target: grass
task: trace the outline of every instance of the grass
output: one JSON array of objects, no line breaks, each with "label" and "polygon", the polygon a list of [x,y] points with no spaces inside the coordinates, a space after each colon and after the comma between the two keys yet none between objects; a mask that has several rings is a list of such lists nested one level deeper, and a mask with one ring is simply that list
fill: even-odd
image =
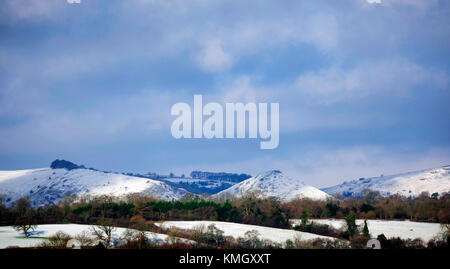
[{"label": "grass", "polygon": [[48,237],[32,236],[27,237],[23,236],[15,236],[15,238],[22,239],[48,239]]}]

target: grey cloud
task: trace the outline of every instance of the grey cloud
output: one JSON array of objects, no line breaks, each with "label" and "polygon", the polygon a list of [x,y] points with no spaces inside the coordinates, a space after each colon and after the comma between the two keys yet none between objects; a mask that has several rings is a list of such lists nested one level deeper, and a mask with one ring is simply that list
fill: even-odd
[{"label": "grey cloud", "polygon": [[374,95],[386,93],[394,94],[407,95],[411,93],[416,86],[425,85],[433,87],[444,88],[448,87],[449,80],[448,74],[438,70],[430,70],[414,63],[400,59],[388,59],[390,60],[367,61],[350,68],[333,67],[303,74],[299,76],[296,83],[296,87],[298,91],[311,97],[317,102],[323,104],[328,104],[338,102],[348,102]]}]

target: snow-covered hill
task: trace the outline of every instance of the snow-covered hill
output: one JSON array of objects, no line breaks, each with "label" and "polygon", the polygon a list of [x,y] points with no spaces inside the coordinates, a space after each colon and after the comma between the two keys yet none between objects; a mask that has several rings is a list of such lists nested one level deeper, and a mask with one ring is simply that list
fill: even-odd
[{"label": "snow-covered hill", "polygon": [[289,201],[298,198],[308,198],[316,200],[324,200],[331,196],[315,187],[309,186],[298,180],[289,177],[285,175],[280,171],[276,170],[272,170],[262,174],[252,177],[237,184],[215,195],[219,197],[223,195],[230,194],[234,196],[239,197],[252,192],[259,192],[262,196],[269,197],[277,197],[284,201]]},{"label": "snow-covered hill", "polygon": [[355,180],[331,187],[321,189],[330,194],[342,194],[346,197],[359,197],[363,190],[368,189],[380,192],[382,196],[387,196],[397,194],[408,197],[410,196],[414,197],[419,195],[423,192],[429,192],[429,194],[437,193],[450,192],[450,165],[435,169],[429,169],[399,174],[395,175],[375,177],[371,178]]},{"label": "snow-covered hill", "polygon": [[120,197],[132,193],[149,194],[164,199],[178,199],[188,192],[180,188],[175,188],[163,182],[155,180],[143,178],[128,176],[121,174],[103,172],[84,168],[69,170],[63,168],[61,169],[44,168],[39,169],[8,171],[0,171],[0,194],[6,194],[7,205],[11,204],[16,200],[25,196],[29,196],[34,206],[37,206],[57,203],[66,195],[72,194],[98,196],[99,195],[111,195]]}]

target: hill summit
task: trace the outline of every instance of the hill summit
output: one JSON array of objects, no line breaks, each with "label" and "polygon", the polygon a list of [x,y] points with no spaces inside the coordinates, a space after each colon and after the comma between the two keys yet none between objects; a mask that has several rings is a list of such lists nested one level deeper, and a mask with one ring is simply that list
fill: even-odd
[{"label": "hill summit", "polygon": [[66,169],[70,171],[70,170],[84,168],[86,167],[83,165],[78,165],[73,163],[69,161],[56,159],[56,160],[51,163],[50,168],[55,169]]}]

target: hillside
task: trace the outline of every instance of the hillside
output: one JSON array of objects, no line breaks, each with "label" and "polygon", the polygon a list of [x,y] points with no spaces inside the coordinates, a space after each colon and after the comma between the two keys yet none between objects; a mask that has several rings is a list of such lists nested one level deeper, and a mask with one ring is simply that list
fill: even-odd
[{"label": "hillside", "polygon": [[15,200],[28,195],[31,199],[33,206],[37,206],[58,203],[64,196],[73,194],[98,196],[99,195],[113,195],[118,197],[133,193],[150,194],[163,199],[178,199],[188,192],[183,189],[173,187],[163,182],[155,180],[129,176],[113,173],[103,172],[90,169],[80,168],[69,170],[65,168],[52,169],[52,168],[8,171],[0,171],[0,194],[5,194],[7,205],[12,204]]},{"label": "hillside", "polygon": [[309,198],[315,200],[324,200],[331,196],[312,186],[307,185],[300,181],[289,177],[277,170],[273,170],[262,174],[252,177],[237,184],[215,195],[218,196],[229,194],[234,196],[239,197],[251,192],[260,192],[265,197],[275,197],[279,198],[283,201],[289,201],[296,198]]},{"label": "hillside", "polygon": [[450,191],[450,165],[435,169],[429,169],[386,176],[367,178],[361,178],[357,180],[341,183],[343,184],[321,189],[329,194],[342,194],[346,197],[360,197],[362,191],[368,189],[380,192],[381,195],[386,196],[397,194],[408,197],[415,197],[419,195],[423,192],[429,192],[429,194],[437,193],[439,194]]}]

